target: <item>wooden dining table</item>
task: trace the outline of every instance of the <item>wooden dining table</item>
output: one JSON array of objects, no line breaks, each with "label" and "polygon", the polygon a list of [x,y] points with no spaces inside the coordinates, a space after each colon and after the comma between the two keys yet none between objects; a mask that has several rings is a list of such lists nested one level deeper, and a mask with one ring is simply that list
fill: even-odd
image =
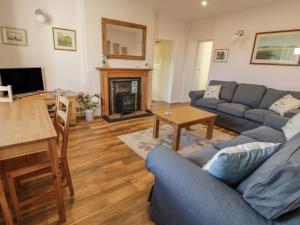
[{"label": "wooden dining table", "polygon": [[[0,163],[3,163],[5,160],[17,158],[30,155],[44,151],[49,151],[49,156],[51,163],[52,173],[57,207],[59,219],[60,222],[65,222],[66,220],[61,178],[59,168],[56,146],[56,140],[57,134],[51,119],[48,113],[45,103],[41,100],[35,101],[15,101],[11,103],[0,103]],[[0,185],[0,202],[3,212],[6,224],[13,224],[12,214],[8,205],[4,185],[3,174],[1,174]]]}]

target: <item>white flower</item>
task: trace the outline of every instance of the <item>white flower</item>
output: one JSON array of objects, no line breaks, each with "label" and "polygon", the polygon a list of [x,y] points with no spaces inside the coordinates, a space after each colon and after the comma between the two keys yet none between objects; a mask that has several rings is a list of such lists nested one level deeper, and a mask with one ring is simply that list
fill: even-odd
[{"label": "white flower", "polygon": [[91,99],[91,103],[94,105],[98,105],[100,102],[100,101],[99,97],[95,96],[94,95]]}]

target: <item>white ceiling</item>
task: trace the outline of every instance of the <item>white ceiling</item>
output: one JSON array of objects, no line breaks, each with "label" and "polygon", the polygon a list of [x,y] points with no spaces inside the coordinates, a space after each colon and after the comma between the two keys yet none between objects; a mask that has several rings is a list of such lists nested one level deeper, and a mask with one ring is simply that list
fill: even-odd
[{"label": "white ceiling", "polygon": [[182,19],[187,20],[194,20],[223,13],[249,8],[265,4],[272,2],[279,1],[277,0],[206,0],[208,4],[205,8],[201,4],[202,0],[152,0],[154,7],[158,12],[175,16]]}]

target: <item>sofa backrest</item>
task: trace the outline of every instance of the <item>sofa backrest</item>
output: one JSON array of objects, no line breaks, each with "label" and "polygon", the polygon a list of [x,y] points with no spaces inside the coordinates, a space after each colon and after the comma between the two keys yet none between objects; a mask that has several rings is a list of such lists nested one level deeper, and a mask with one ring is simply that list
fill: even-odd
[{"label": "sofa backrest", "polygon": [[211,85],[222,85],[221,91],[220,94],[220,98],[226,100],[230,102],[232,99],[236,89],[237,85],[238,85],[237,82],[233,81],[226,81],[212,80],[208,83]]},{"label": "sofa backrest", "polygon": [[275,89],[271,88],[269,88],[266,92],[264,96],[260,105],[259,104],[259,108],[264,109],[269,109],[270,106],[275,102],[281,98],[289,94],[291,94],[296,98],[300,99],[300,92],[296,92],[280,90]]},{"label": "sofa backrest", "polygon": [[261,102],[267,88],[263,85],[249,84],[240,83],[237,87],[232,100],[233,103],[237,103],[242,104],[248,106],[252,108],[257,108]]}]

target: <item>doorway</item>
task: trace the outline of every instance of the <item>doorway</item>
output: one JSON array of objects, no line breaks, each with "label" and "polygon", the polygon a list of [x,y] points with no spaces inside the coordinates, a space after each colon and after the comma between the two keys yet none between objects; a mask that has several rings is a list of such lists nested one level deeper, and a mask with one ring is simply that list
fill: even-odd
[{"label": "doorway", "polygon": [[170,104],[171,93],[172,67],[173,50],[174,46],[174,42],[169,40],[156,40],[155,45],[154,43],[153,62],[152,85],[152,100],[160,102],[160,101],[169,102]]},{"label": "doorway", "polygon": [[213,41],[200,41],[198,45],[197,59],[196,74],[196,80],[195,84],[196,86],[196,90],[205,90],[208,82],[208,79],[211,62],[212,57],[213,45]]}]

